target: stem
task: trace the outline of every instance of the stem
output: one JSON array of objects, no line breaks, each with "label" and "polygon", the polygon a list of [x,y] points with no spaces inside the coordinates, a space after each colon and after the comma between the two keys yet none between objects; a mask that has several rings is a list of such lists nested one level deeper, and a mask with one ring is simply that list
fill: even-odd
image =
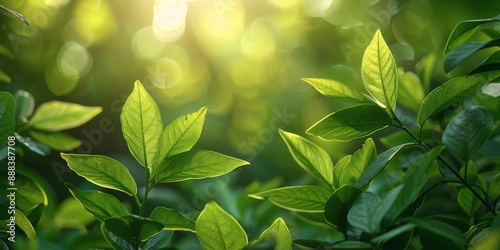
[{"label": "stem", "polygon": [[467,178],[468,172],[467,174],[468,168],[468,161],[466,161],[465,164],[464,169],[465,167],[464,172],[464,181],[467,182]]},{"label": "stem", "polygon": [[145,169],[146,179],[147,185],[146,183],[145,192],[142,201],[143,202],[138,204],[139,210],[139,216],[144,216],[144,213],[146,205],[147,197],[150,191],[154,185],[150,183],[150,172],[149,168],[146,167]]}]

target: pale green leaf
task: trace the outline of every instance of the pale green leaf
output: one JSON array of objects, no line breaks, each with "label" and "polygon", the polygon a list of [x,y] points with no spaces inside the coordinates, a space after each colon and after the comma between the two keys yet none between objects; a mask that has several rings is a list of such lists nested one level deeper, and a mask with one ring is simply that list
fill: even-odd
[{"label": "pale green leaf", "polygon": [[159,108],[155,102],[140,82],[136,80],[133,91],[124,104],[120,117],[122,127],[122,131],[130,151],[137,161],[144,167],[151,167],[154,163],[159,154],[161,136],[163,128]]},{"label": "pale green leaf", "polygon": [[301,79],[314,87],[318,92],[325,96],[344,103],[351,104],[361,104],[370,102],[365,96],[358,91],[338,81],[326,79],[310,78]]},{"label": "pale green leaf", "polygon": [[448,53],[452,50],[464,43],[467,39],[471,37],[472,35],[477,29],[479,25],[487,23],[496,21],[500,21],[500,15],[490,18],[485,19],[469,20],[463,21],[456,25],[454,29],[449,37],[444,50],[444,54]]},{"label": "pale green leaf", "polygon": [[192,179],[200,179],[216,177],[230,172],[238,167],[249,164],[248,162],[212,151],[207,151],[201,150],[199,151],[190,151],[171,156],[165,159],[159,166],[155,178],[155,182],[175,182]]},{"label": "pale green leaf", "polygon": [[344,163],[342,168],[335,167],[334,171],[339,172],[339,177],[337,185],[339,187],[345,185],[345,184],[354,185],[365,169],[372,161],[376,159],[377,155],[376,148],[373,139],[368,138],[363,145],[362,148],[357,151],[350,157],[348,162]]},{"label": "pale green leaf", "polygon": [[94,190],[86,191],[81,191],[75,186],[69,183],[64,183],[74,197],[81,203],[81,205],[97,219],[103,223],[107,218],[117,216],[128,215],[129,212],[122,202],[112,195],[98,191]]},{"label": "pale green leaf", "polygon": [[442,141],[452,155],[465,162],[472,158],[472,157],[482,146],[486,141],[491,131],[493,124],[493,118],[486,108],[476,106],[465,109],[458,114],[449,122],[442,135]]},{"label": "pale green leaf", "polygon": [[99,186],[117,190],[124,192],[132,196],[137,193],[137,186],[132,176],[126,167],[119,162],[107,156],[76,154],[66,154],[62,153],[61,157],[66,160],[69,167],[79,175],[91,182]]},{"label": "pale green leaf", "polygon": [[443,68],[445,72],[449,72],[470,57],[475,53],[480,50],[498,46],[500,46],[500,38],[485,42],[468,42],[461,45],[457,48],[452,51],[448,54],[446,56],[443,62]]},{"label": "pale green leaf", "polygon": [[419,79],[417,75],[411,72],[405,72],[400,68],[398,71],[399,76],[398,78],[399,82],[398,95],[398,102],[403,106],[409,109],[414,111],[418,111],[421,103],[425,96],[422,84]]},{"label": "pale green leaf", "polygon": [[101,107],[89,107],[76,104],[56,101],[52,101],[40,105],[36,110],[30,121],[32,127],[36,129],[47,131],[55,132],[63,130],[75,128],[84,124],[103,111]]},{"label": "pale green leaf", "polygon": [[370,135],[377,131],[382,129],[392,124],[392,120],[388,114],[384,110],[377,106],[373,105],[361,105],[354,107],[348,108],[332,113],[315,124],[307,130],[308,134],[314,135],[324,140],[328,140],[345,142],[354,139],[362,138]]},{"label": "pale green leaf", "polygon": [[293,186],[289,187],[283,187],[248,195],[253,198],[260,199],[268,198],[271,202],[280,207],[293,211],[314,213],[323,212],[326,202],[332,193],[330,190],[317,186]]},{"label": "pale green leaf", "polygon": [[264,231],[262,233],[258,238],[251,242],[250,246],[257,247],[260,249],[268,249],[283,250],[292,249],[292,238],[289,230],[282,218],[279,218],[274,221],[272,225]]},{"label": "pale green leaf", "polygon": [[318,146],[312,142],[302,137],[292,133],[290,133],[280,129],[279,132],[281,136],[285,142],[291,154],[297,163],[307,172],[313,176],[331,186],[333,182],[333,166],[332,162],[328,153]]},{"label": "pale green leaf", "polygon": [[82,141],[75,138],[65,133],[61,132],[50,132],[35,130],[30,130],[29,133],[32,138],[56,151],[69,151],[73,150],[81,145]]},{"label": "pale green leaf", "polygon": [[179,212],[175,210],[163,207],[156,207],[150,215],[150,219],[161,223],[164,225],[164,229],[169,230],[175,230],[195,232],[195,221],[192,220]]},{"label": "pale green leaf", "polygon": [[220,207],[214,202],[209,202],[205,207],[200,214],[196,222],[196,228],[197,236],[204,250],[218,250],[222,249],[229,250],[240,250],[247,246],[248,242],[248,238],[244,230],[234,217],[229,214]]},{"label": "pale green leaf", "polygon": [[429,117],[442,111],[453,105],[462,102],[477,93],[483,86],[497,78],[500,77],[500,70],[487,72],[454,78],[441,85],[429,93],[423,101],[420,107],[417,118],[419,126],[422,126]]},{"label": "pale green leaf", "polygon": [[82,203],[72,196],[71,196],[61,201],[63,202],[58,203],[57,208],[52,218],[55,224],[61,227],[68,228],[82,228],[86,226],[89,226],[96,221],[96,217],[85,208]]},{"label": "pale green leaf", "polygon": [[5,144],[7,141],[9,136],[11,136],[14,131],[15,125],[14,113],[15,111],[15,103],[14,98],[10,93],[6,92],[0,92],[0,146]]},{"label": "pale green leaf", "polygon": [[27,118],[32,115],[33,111],[34,111],[35,103],[34,97],[28,92],[22,90],[18,90],[15,95],[15,117],[16,121],[22,118]]},{"label": "pale green leaf", "polygon": [[31,240],[36,240],[36,232],[33,226],[26,216],[19,210],[16,207],[15,212],[15,220],[16,226],[20,228],[26,235],[27,238]]},{"label": "pale green leaf", "polygon": [[334,169],[334,180],[333,187],[336,189],[340,187],[340,179],[342,174],[345,170],[345,169],[349,168],[349,164],[352,157],[352,155],[347,155],[339,160],[335,166]]},{"label": "pale green leaf", "polygon": [[347,220],[347,216],[349,211],[354,203],[358,197],[362,192],[361,190],[353,186],[349,185],[342,186],[333,193],[328,200],[325,205],[324,217],[327,222],[336,227],[343,232],[347,232],[346,231],[348,227]]},{"label": "pale green leaf", "polygon": [[380,30],[377,30],[372,40],[366,49],[363,56],[361,73],[364,85],[367,90],[374,98],[380,106],[394,111],[396,106],[398,83],[398,75],[395,61],[391,52],[381,34]]}]

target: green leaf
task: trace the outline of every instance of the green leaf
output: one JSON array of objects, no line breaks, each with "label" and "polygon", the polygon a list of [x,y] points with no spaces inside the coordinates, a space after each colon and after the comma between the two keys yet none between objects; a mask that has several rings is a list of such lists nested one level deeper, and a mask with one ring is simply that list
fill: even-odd
[{"label": "green leaf", "polygon": [[79,201],[86,210],[93,214],[95,218],[102,222],[104,222],[107,218],[111,217],[127,215],[130,213],[122,203],[122,202],[112,195],[98,191],[93,190],[87,191],[82,192],[75,186],[69,183],[64,183],[74,197]]},{"label": "green leaf", "polygon": [[274,221],[272,225],[264,231],[262,233],[258,238],[251,242],[250,247],[257,247],[263,249],[270,249],[281,250],[292,249],[292,238],[289,230],[282,218],[279,218]]},{"label": "green leaf", "polygon": [[33,112],[35,104],[35,101],[32,95],[28,92],[22,90],[18,90],[15,95],[15,119],[16,121],[22,118],[28,118]]},{"label": "green leaf", "polygon": [[345,142],[354,139],[362,138],[370,135],[377,131],[382,129],[392,124],[392,120],[388,114],[384,110],[377,106],[373,105],[361,105],[354,107],[348,108],[332,113],[315,124],[307,130],[307,133],[318,137],[324,140],[329,140]]},{"label": "green leaf", "polygon": [[33,226],[34,227],[36,227],[43,213],[45,206],[43,203],[41,203],[27,211],[25,211],[27,215],[27,218]]},{"label": "green leaf", "polygon": [[157,234],[163,229],[163,225],[148,218],[141,217],[136,215],[123,215],[125,216],[107,218],[104,223],[105,228],[111,233],[120,238],[128,242],[137,249],[140,243],[146,241],[152,237]]},{"label": "green leaf", "polygon": [[500,70],[492,71],[467,76],[463,76],[451,79],[428,94],[421,104],[418,114],[417,119],[419,126],[422,127],[426,120],[431,116],[445,110],[451,106],[464,101],[479,91],[483,86],[497,78],[500,77]]},{"label": "green leaf", "polygon": [[[27,176],[18,172],[16,175],[16,179],[15,181],[17,189],[15,193],[16,208],[17,208],[23,211],[30,209],[39,204],[49,205],[47,195],[43,189],[38,182]],[[5,178],[0,179],[0,186],[5,187],[9,187],[6,173],[4,174]],[[6,197],[12,192],[4,188],[0,189],[0,194],[2,197]]]},{"label": "green leaf", "polygon": [[370,102],[365,96],[358,91],[338,81],[326,79],[308,78],[301,79],[314,87],[320,93],[325,96],[344,103],[351,104],[365,104]]},{"label": "green leaf", "polygon": [[11,79],[9,75],[8,75],[2,70],[0,70],[0,81],[2,82],[11,83]]},{"label": "green leaf", "polygon": [[251,194],[248,196],[257,199],[263,199],[267,197],[271,202],[280,207],[293,211],[314,213],[323,212],[326,202],[332,193],[330,190],[317,186],[293,186],[289,187],[285,187],[269,190],[255,194]]},{"label": "green leaf", "polygon": [[339,160],[335,166],[334,169],[334,186],[333,184],[334,189],[338,189],[338,188],[343,185],[340,185],[340,179],[342,174],[345,170],[349,168],[349,164],[352,157],[352,155],[347,155]]},{"label": "green leaf", "polygon": [[479,25],[487,23],[496,21],[500,21],[500,15],[494,17],[485,19],[469,20],[463,21],[458,24],[454,29],[449,37],[444,50],[444,54],[448,53],[465,42],[477,29]]},{"label": "green leaf", "polygon": [[374,244],[379,244],[383,242],[387,242],[387,241],[396,237],[402,234],[412,230],[414,226],[412,225],[414,224],[405,224],[382,234],[376,237],[371,239],[371,242]]},{"label": "green leaf", "polygon": [[209,202],[201,212],[196,222],[196,228],[197,236],[204,250],[217,250],[221,249],[230,250],[240,250],[247,246],[248,240],[246,233],[236,219],[225,211],[214,202]]},{"label": "green leaf", "polygon": [[175,249],[173,248],[168,248],[169,242],[172,237],[174,232],[172,231],[162,230],[162,231],[152,237],[145,242],[141,243],[140,248],[142,250],[155,250],[160,249],[164,250]]},{"label": "green leaf", "polygon": [[482,146],[486,141],[491,131],[493,124],[493,118],[486,108],[476,106],[465,109],[455,116],[448,124],[442,135],[442,141],[452,155],[466,163]]},{"label": "green leaf", "polygon": [[380,30],[377,30],[372,40],[366,49],[362,61],[362,77],[364,85],[367,90],[374,98],[380,106],[394,111],[396,107],[397,92],[398,86],[398,75],[395,61],[391,52],[381,34]]},{"label": "green leaf", "polygon": [[4,9],[3,10],[8,12],[16,17],[22,21],[27,25],[30,25],[30,22],[23,16],[19,13],[13,10],[2,5],[0,5],[0,9]]},{"label": "green leaf", "polygon": [[132,176],[126,167],[119,162],[107,156],[76,154],[66,154],[62,153],[61,157],[66,160],[69,167],[79,175],[91,182],[99,186],[124,192],[132,196],[136,195],[137,191],[137,186]]},{"label": "green leaf", "polygon": [[350,250],[348,249],[357,250],[368,250],[373,249],[373,246],[370,244],[366,242],[361,241],[349,240],[345,240],[347,241],[343,241],[336,243],[332,244],[328,249],[345,250]]},{"label": "green leaf", "polygon": [[347,219],[351,225],[365,232],[370,233],[374,233],[378,232],[381,222],[385,215],[391,208],[403,187],[402,185],[401,185],[394,188],[381,199],[374,193],[367,191],[361,193],[355,202],[352,206],[348,213]]},{"label": "green leaf", "polygon": [[14,131],[15,127],[14,110],[15,110],[14,97],[10,93],[6,92],[0,92],[0,146],[5,144],[7,141],[9,136],[11,136]]},{"label": "green leaf", "polygon": [[419,77],[420,77],[423,86],[424,92],[425,93],[426,93],[430,90],[432,79],[436,71],[437,59],[436,53],[432,53],[428,55],[421,59],[415,67]]},{"label": "green leaf", "polygon": [[52,101],[40,105],[32,117],[30,122],[32,127],[39,130],[55,132],[63,130],[75,128],[84,124],[103,111],[101,107],[89,107],[76,104],[56,101]]},{"label": "green leaf", "polygon": [[500,173],[498,174],[496,174],[491,181],[488,188],[488,199],[494,203],[495,202],[500,198]]},{"label": "green leaf", "polygon": [[201,151],[190,151],[171,156],[163,161],[158,168],[156,176],[156,182],[175,182],[192,179],[200,179],[216,177],[227,173],[239,167],[250,163],[245,161],[211,151]]},{"label": "green leaf", "polygon": [[120,117],[122,127],[122,131],[130,151],[137,161],[144,167],[151,167],[156,160],[159,154],[161,136],[163,128],[160,113],[158,106],[139,81],[135,81],[134,88],[132,93],[128,98],[123,107]]},{"label": "green leaf", "polygon": [[373,161],[367,166],[355,184],[356,188],[362,189],[382,171],[389,162],[402,148],[411,145],[415,145],[411,143],[405,143],[407,144],[402,144],[389,149],[381,154]]},{"label": "green leaf", "polygon": [[40,142],[54,150],[59,151],[70,151],[75,149],[81,145],[82,141],[75,138],[65,133],[59,132],[48,132],[36,130],[30,130],[29,133],[32,138]]},{"label": "green leaf", "polygon": [[338,187],[345,185],[345,184],[354,185],[365,169],[372,161],[376,159],[377,155],[375,144],[371,138],[368,138],[363,145],[362,148],[357,151],[350,157],[348,161],[341,165],[341,167],[337,166],[335,167],[334,172],[340,172],[338,181],[337,186]]},{"label": "green leaf", "polygon": [[150,219],[161,223],[164,225],[164,229],[169,230],[175,230],[195,232],[195,221],[192,220],[179,212],[175,210],[163,207],[156,207],[150,215]]},{"label": "green leaf", "polygon": [[500,46],[500,38],[485,42],[468,42],[463,44],[446,55],[446,56],[443,62],[443,68],[445,72],[449,72],[470,57],[475,53],[480,50],[497,46]]},{"label": "green leaf", "polygon": [[291,133],[285,131],[280,129],[279,132],[282,138],[285,142],[291,154],[296,162],[307,172],[316,178],[324,182],[328,185],[332,185],[333,181],[333,166],[332,162],[328,153],[321,148],[315,144],[298,135]]},{"label": "green leaf", "polygon": [[499,68],[500,66],[500,51],[498,51],[492,54],[471,72],[470,74],[475,74],[488,71],[493,71]]},{"label": "green leaf", "polygon": [[457,200],[457,201],[460,206],[470,217],[471,218],[473,218],[475,213],[481,204],[479,200],[468,188],[461,188],[458,193]]},{"label": "green leaf", "polygon": [[398,102],[403,106],[409,109],[414,111],[418,111],[421,103],[425,96],[423,87],[421,82],[417,75],[411,72],[404,72],[401,67],[398,71],[398,80],[399,84],[398,93]]},{"label": "green leaf", "polygon": [[45,144],[38,143],[34,141],[29,137],[24,137],[18,134],[19,133],[14,133],[16,140],[16,141],[25,146],[32,151],[40,155],[45,156],[51,153],[51,152],[50,148],[44,145]]},{"label": "green leaf", "polygon": [[16,207],[15,212],[15,220],[16,226],[20,228],[26,235],[27,238],[31,240],[36,240],[36,234],[35,230],[33,226],[26,216],[19,210]]},{"label": "green leaf", "polygon": [[83,228],[90,225],[96,221],[96,217],[85,208],[80,201],[73,196],[70,196],[59,203],[55,212],[52,218],[55,224],[62,228]]},{"label": "green leaf", "polygon": [[332,194],[326,203],[325,207],[324,216],[326,221],[332,225],[333,225],[343,232],[347,232],[348,225],[347,222],[347,216],[349,211],[354,203],[358,197],[362,192],[361,190],[353,186],[349,185],[343,185]]},{"label": "green leaf", "polygon": [[448,247],[444,249],[464,249],[464,245],[465,241],[463,234],[460,230],[450,225],[443,222],[432,219],[427,218],[415,217],[406,217],[401,221],[411,223],[419,227],[420,240],[425,250],[426,249],[434,249],[434,248],[438,242],[446,245]]}]

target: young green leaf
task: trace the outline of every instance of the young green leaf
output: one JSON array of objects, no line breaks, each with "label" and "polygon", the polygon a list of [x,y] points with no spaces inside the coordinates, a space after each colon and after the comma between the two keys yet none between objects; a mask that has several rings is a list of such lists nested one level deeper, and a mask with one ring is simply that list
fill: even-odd
[{"label": "young green leaf", "polygon": [[392,124],[392,120],[388,114],[384,110],[377,106],[373,105],[361,105],[354,107],[348,108],[332,113],[315,124],[307,130],[308,134],[314,135],[324,140],[328,140],[345,142],[354,139],[362,138],[370,135],[377,131],[382,129]]},{"label": "young green leaf", "polygon": [[122,127],[122,131],[130,151],[137,161],[144,167],[151,167],[159,153],[161,136],[163,128],[160,113],[158,106],[139,81],[135,81],[133,91],[124,104],[120,117]]},{"label": "young green leaf", "polygon": [[159,166],[155,178],[156,182],[175,182],[192,179],[200,179],[216,177],[227,173],[238,167],[248,164],[248,162],[212,151],[205,151],[201,150],[199,151],[190,151],[171,156],[164,160]]},{"label": "young green leaf", "polygon": [[289,230],[282,218],[279,218],[274,221],[272,225],[264,231],[262,233],[257,239],[253,240],[250,244],[251,247],[256,247],[260,249],[270,249],[281,250],[292,249],[292,238]]},{"label": "young green leaf", "polygon": [[465,109],[455,116],[448,124],[442,135],[442,141],[452,155],[465,162],[467,162],[482,146],[486,141],[491,131],[493,124],[493,118],[486,108],[476,106]]},{"label": "young green leaf", "polygon": [[500,21],[500,15],[491,18],[474,20],[469,20],[463,21],[456,25],[454,29],[449,37],[444,50],[444,54],[448,53],[466,41],[477,29],[479,25],[491,22]]},{"label": "young green leaf", "polygon": [[340,185],[340,179],[342,174],[345,170],[349,168],[349,164],[352,157],[352,155],[347,155],[339,160],[335,166],[334,169],[334,181],[333,185],[334,189],[337,189],[343,185]]},{"label": "young green leaf", "polygon": [[347,232],[347,216],[349,211],[354,203],[358,197],[362,192],[361,190],[353,186],[349,185],[343,185],[332,194],[326,203],[325,207],[324,216],[325,220],[332,225],[336,227],[343,232]]},{"label": "young green leaf", "polygon": [[461,188],[458,193],[457,200],[457,201],[460,206],[467,214],[471,218],[473,218],[475,213],[479,207],[481,203],[480,202],[469,189],[465,188]]},{"label": "young green leaf", "polygon": [[401,221],[411,223],[419,227],[420,240],[422,244],[425,249],[434,249],[434,248],[438,242],[442,243],[446,247],[443,249],[464,249],[465,240],[463,235],[461,231],[455,227],[440,221],[432,219],[427,218],[415,217],[406,217]]},{"label": "young green leaf", "polygon": [[16,226],[20,228],[26,235],[26,237],[30,240],[36,240],[37,237],[36,232],[33,226],[26,216],[19,210],[16,207],[15,212],[15,220]]},{"label": "young green leaf", "polygon": [[377,30],[372,40],[366,49],[362,61],[362,78],[366,89],[374,98],[381,107],[390,109],[390,110],[394,111],[396,107],[397,92],[398,86],[398,75],[395,61],[391,52],[381,34],[380,30]]},{"label": "young green leaf", "polygon": [[57,132],[63,130],[75,128],[84,124],[103,111],[101,107],[89,107],[76,104],[56,101],[52,101],[40,105],[36,110],[30,121],[30,126],[36,129],[46,131]]},{"label": "young green leaf", "polygon": [[411,72],[405,72],[400,68],[398,71],[398,79],[399,83],[398,94],[398,102],[403,106],[413,111],[418,111],[421,103],[425,96],[423,87],[421,82],[417,75]]},{"label": "young green leaf", "polygon": [[160,154],[161,155],[158,160],[161,161],[166,157],[185,152],[191,149],[198,140],[201,134],[202,129],[207,111],[207,107],[203,107],[196,112],[183,116],[179,117],[169,124],[164,130],[162,136],[162,146]]},{"label": "young green leaf", "polygon": [[234,217],[225,211],[214,202],[209,202],[201,212],[196,222],[196,228],[197,236],[204,250],[217,250],[221,249],[232,250],[237,250],[245,248],[248,243],[248,238],[244,230]]},{"label": "young green leaf", "polygon": [[376,159],[377,155],[376,148],[374,142],[371,138],[368,138],[363,145],[362,148],[357,151],[350,157],[348,161],[341,165],[335,167],[334,172],[340,172],[339,175],[337,186],[338,187],[345,185],[345,184],[354,185],[365,169],[372,161]]},{"label": "young green leaf", "polygon": [[378,232],[382,220],[386,214],[390,209],[394,203],[400,192],[403,186],[401,185],[394,188],[381,199],[374,193],[368,191],[362,192],[352,206],[348,213],[347,219],[351,225],[365,232],[370,233],[374,233]]},{"label": "young green leaf", "polygon": [[175,230],[195,232],[195,221],[192,220],[179,212],[175,210],[163,207],[156,207],[150,215],[150,219],[161,223],[164,225],[164,229],[169,230]]},{"label": "young green leaf", "polygon": [[292,186],[290,187],[283,187],[249,195],[250,198],[261,199],[268,198],[271,202],[280,207],[293,211],[314,213],[323,212],[326,202],[332,193],[330,190],[317,186]]},{"label": "young green leaf", "polygon": [[0,92],[0,146],[4,145],[7,141],[9,136],[11,136],[14,131],[15,127],[15,121],[14,117],[15,107],[14,97],[10,93],[6,92]]},{"label": "young green leaf", "polygon": [[370,102],[365,96],[358,91],[338,81],[326,79],[310,78],[301,79],[314,87],[320,93],[325,96],[344,103],[351,104],[365,104]]},{"label": "young green leaf", "polygon": [[29,133],[31,137],[39,142],[44,144],[57,151],[70,151],[80,146],[82,141],[75,138],[65,133],[61,132],[48,132],[36,130],[30,130]]},{"label": "young green leaf", "polygon": [[332,162],[328,153],[318,146],[302,137],[292,133],[290,133],[280,129],[279,132],[281,136],[285,142],[290,152],[297,163],[307,172],[316,178],[322,181],[328,185],[332,185],[333,181],[333,166]]},{"label": "young green leaf", "polygon": [[66,154],[62,153],[61,157],[66,160],[69,167],[79,175],[91,182],[99,186],[124,192],[132,196],[136,195],[137,191],[137,186],[132,176],[126,167],[119,162],[107,156],[76,154]]},{"label": "young green leaf", "polygon": [[32,95],[28,92],[22,90],[18,90],[15,95],[15,119],[16,121],[22,118],[28,118],[33,112],[35,104],[35,101]]},{"label": "young green leaf", "polygon": [[468,42],[461,45],[457,48],[452,51],[448,54],[446,56],[443,62],[443,68],[445,72],[449,72],[470,57],[475,53],[480,50],[498,46],[500,46],[500,38],[496,39],[486,42]]},{"label": "young green leaf", "polygon": [[129,212],[122,202],[114,196],[98,191],[93,190],[87,191],[82,192],[75,186],[69,183],[64,183],[74,197],[80,202],[83,207],[93,215],[97,219],[103,223],[107,218],[111,217],[127,215],[129,214]]},{"label": "young green leaf", "polygon": [[426,120],[431,116],[445,110],[449,107],[465,100],[472,96],[482,88],[483,86],[497,78],[500,77],[500,70],[458,77],[452,79],[430,92],[423,101],[420,107],[417,118],[418,125],[422,127]]},{"label": "young green leaf", "polygon": [[139,244],[146,241],[152,237],[157,234],[163,229],[163,225],[148,218],[141,217],[136,215],[123,215],[125,216],[113,217],[107,218],[104,222],[105,228],[111,233],[126,241],[136,248],[133,249],[138,249]]},{"label": "young green leaf", "polygon": [[395,147],[391,148],[386,151],[382,153],[373,161],[367,166],[355,184],[356,188],[362,189],[382,171],[389,162],[402,148],[411,145],[415,145],[411,143],[405,143],[407,144],[402,144]]}]

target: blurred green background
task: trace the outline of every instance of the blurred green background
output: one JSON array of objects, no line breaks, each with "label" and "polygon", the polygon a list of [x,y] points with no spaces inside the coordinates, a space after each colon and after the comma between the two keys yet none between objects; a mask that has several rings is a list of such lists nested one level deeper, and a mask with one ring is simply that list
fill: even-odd
[{"label": "blurred green background", "polygon": [[[105,0],[5,0],[1,4],[22,13],[31,23],[30,27],[5,12],[1,17],[1,44],[12,51],[0,59],[0,69],[10,77],[11,83],[1,83],[1,88],[11,92],[21,89],[32,93],[38,105],[50,99],[104,107],[104,112],[83,127],[71,131],[72,135],[85,141],[75,152],[105,155],[118,159],[140,177],[143,171],[129,154],[120,129],[119,112],[135,81],[140,80],[159,104],[166,124],[178,116],[193,112],[202,106],[208,106],[208,113],[201,139],[195,148],[214,150],[249,161],[253,164],[219,181],[237,189],[257,180],[264,182],[280,176],[285,183],[311,182],[293,160],[277,132],[277,127],[299,134],[320,144],[328,151],[335,163],[343,156],[356,150],[363,140],[346,143],[320,142],[303,132],[322,117],[340,108],[339,104],[322,96],[300,79],[308,77],[336,79],[363,91],[359,70],[364,49],[377,29],[381,30],[399,65],[406,71],[414,71],[421,59],[430,54],[436,54],[438,61],[433,79],[435,86],[448,77],[441,71],[442,52],[448,36],[458,22],[468,19],[486,18],[500,14],[499,1],[355,0]],[[63,181],[78,183],[81,179],[67,169],[57,152],[45,159],[26,151],[25,166],[42,174],[57,194],[56,200],[63,200],[68,194]],[[185,197],[194,197],[197,186],[202,191],[206,182],[197,181],[171,187],[156,196],[171,195],[166,199],[175,205],[184,202],[195,209],[199,209],[190,198],[177,197],[170,189],[179,189]],[[221,191],[217,198],[229,200],[232,196]],[[103,130],[100,125],[109,121],[112,125]]]}]

